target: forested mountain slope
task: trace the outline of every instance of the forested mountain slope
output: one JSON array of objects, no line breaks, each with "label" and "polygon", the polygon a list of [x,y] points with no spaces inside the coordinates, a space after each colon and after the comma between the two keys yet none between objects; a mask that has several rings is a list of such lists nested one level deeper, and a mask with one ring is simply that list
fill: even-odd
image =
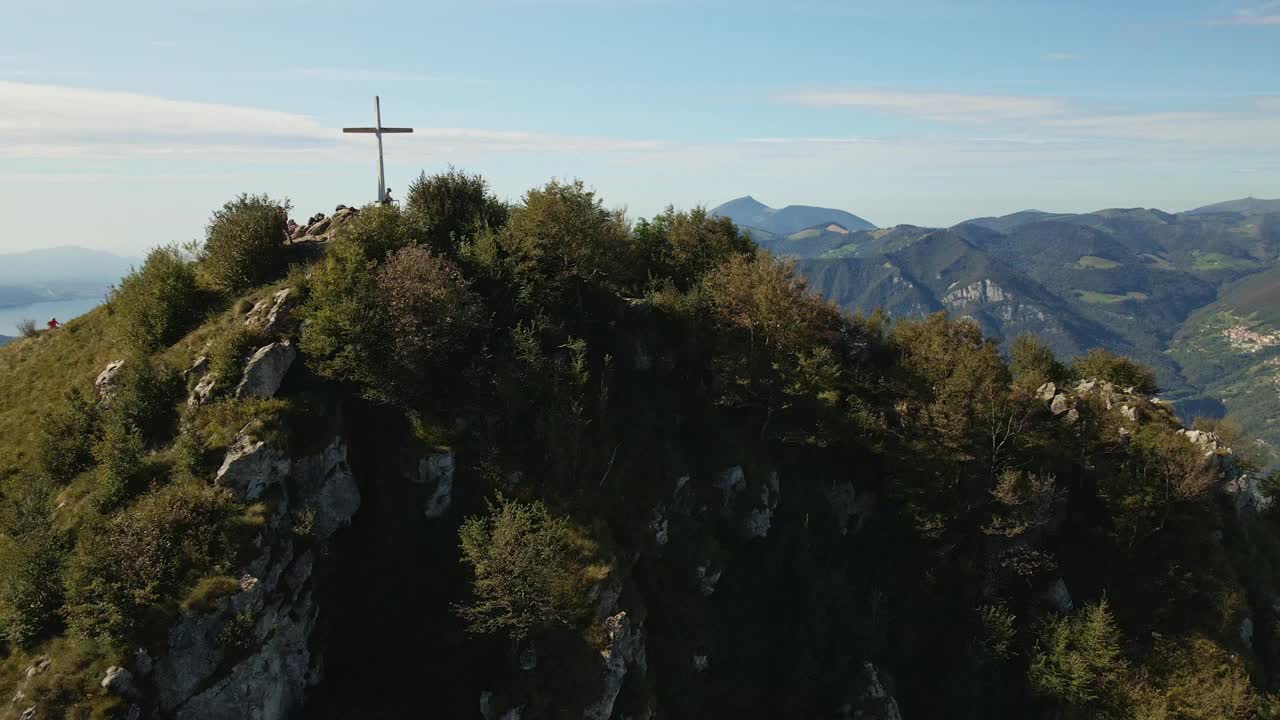
[{"label": "forested mountain slope", "polygon": [[[1043,343],[1023,337],[1003,360],[996,341],[967,319],[854,316],[810,293],[803,277],[707,211],[670,212],[631,224],[578,183],[550,183],[505,206],[479,178],[456,172],[418,179],[400,207],[346,208],[290,233],[283,203],[245,195],[216,211],[197,257],[160,247],[92,314],[0,349],[0,427],[0,689],[6,718],[522,718],[1274,718],[1280,673],[1280,545],[1271,479],[1229,423],[1188,430],[1155,398],[1152,371],[1106,351],[1061,361]],[[958,230],[884,235],[883,275],[864,265],[844,282],[896,290],[927,313],[933,303],[1005,330],[1063,301]]]}]

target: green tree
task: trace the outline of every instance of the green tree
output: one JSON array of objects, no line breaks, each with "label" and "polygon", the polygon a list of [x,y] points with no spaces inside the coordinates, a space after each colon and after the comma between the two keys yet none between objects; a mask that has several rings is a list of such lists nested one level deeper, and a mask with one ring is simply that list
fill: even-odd
[{"label": "green tree", "polygon": [[229,572],[234,556],[238,509],[220,489],[196,484],[174,484],[148,494],[123,511],[103,518],[82,531],[65,573],[66,601],[65,612],[70,630],[77,636],[117,641],[131,637],[139,629],[163,617],[201,577]]},{"label": "green tree", "polygon": [[1015,338],[1010,347],[1010,360],[1009,367],[1015,381],[1033,390],[1046,382],[1063,382],[1068,374],[1066,367],[1060,362],[1049,348],[1032,335],[1022,334]]},{"label": "green tree", "polygon": [[392,253],[412,245],[422,244],[425,240],[423,229],[394,205],[364,207],[354,218],[349,220],[336,231],[332,247],[341,247],[344,258],[360,258],[364,260],[379,263]]},{"label": "green tree", "polygon": [[206,237],[201,265],[213,286],[225,292],[237,292],[262,283],[276,275],[281,269],[284,257],[284,244],[287,239],[288,200],[276,201],[265,195],[242,194],[214,212],[206,230]]},{"label": "green tree", "polygon": [[1117,355],[1103,348],[1095,348],[1083,356],[1077,356],[1072,361],[1071,368],[1072,374],[1081,379],[1099,379],[1109,381],[1121,388],[1133,387],[1136,392],[1149,395],[1159,392],[1154,371],[1126,357]]},{"label": "green tree", "polygon": [[51,528],[46,527],[13,537],[0,535],[0,632],[12,647],[21,647],[29,644],[51,629],[55,625],[62,600],[61,574],[66,553],[63,543]]},{"label": "green tree", "polygon": [[575,625],[585,620],[590,606],[587,593],[591,585],[607,576],[609,570],[597,560],[599,548],[585,533],[566,518],[553,516],[541,502],[525,503],[500,498],[487,515],[468,519],[460,529],[462,556],[474,573],[472,600],[458,609],[475,632],[501,632],[518,641],[538,631],[554,626]]},{"label": "green tree", "polygon": [[67,483],[78,474],[89,468],[93,462],[93,449],[98,432],[99,412],[95,399],[82,386],[73,386],[66,391],[61,401],[49,412],[41,418],[36,443],[36,461],[49,478],[59,483]]},{"label": "green tree", "polygon": [[508,216],[508,208],[489,191],[488,183],[479,175],[468,174],[451,167],[448,171],[429,176],[423,173],[410,185],[405,202],[406,213],[422,230],[426,244],[435,252],[454,258],[461,244],[486,229],[500,230],[505,224]]},{"label": "green tree", "polygon": [[1106,601],[1102,600],[1073,614],[1049,619],[1042,629],[1031,660],[1028,676],[1032,689],[1039,695],[1068,710],[1072,717],[1099,717],[1111,712],[1119,703],[1127,668],[1122,652],[1122,639]]},{"label": "green tree", "polygon": [[145,453],[145,443],[141,432],[136,425],[119,418],[113,418],[105,424],[104,432],[94,449],[98,475],[94,498],[95,503],[102,511],[111,510],[121,505],[128,497],[134,483],[141,475]]},{"label": "green tree", "polygon": [[564,183],[553,181],[544,187],[527,192],[521,205],[514,209],[507,224],[497,236],[497,243],[509,277],[515,286],[518,302],[524,305],[579,317],[587,317],[596,305],[590,301],[599,291],[616,292],[635,284],[637,270],[630,233],[622,214],[605,208],[600,200],[579,181]]},{"label": "green tree", "polygon": [[740,232],[729,218],[710,215],[704,207],[687,212],[679,212],[670,207],[650,220],[641,220],[635,229],[636,242],[651,273],[660,278],[670,278],[679,289],[689,289],[703,276],[722,265],[735,256],[752,256],[756,250],[754,242]]},{"label": "green tree", "polygon": [[204,306],[204,297],[197,284],[195,272],[175,245],[153,249],[140,268],[126,275],[110,294],[108,302],[118,321],[118,328],[124,342],[137,352],[149,353],[171,344],[187,331],[199,316]]},{"label": "green tree", "polygon": [[127,358],[117,373],[107,397],[104,401],[103,422],[109,422],[113,417],[123,423],[137,427],[145,439],[155,442],[166,439],[173,430],[176,419],[175,401],[181,386],[181,380],[177,371],[163,360],[141,355]]}]

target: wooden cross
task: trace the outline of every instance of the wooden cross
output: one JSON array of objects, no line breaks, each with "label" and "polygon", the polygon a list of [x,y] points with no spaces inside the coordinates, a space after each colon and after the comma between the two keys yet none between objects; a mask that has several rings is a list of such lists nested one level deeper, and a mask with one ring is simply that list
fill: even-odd
[{"label": "wooden cross", "polygon": [[342,128],[344,133],[371,133],[377,135],[378,157],[378,193],[377,197],[379,204],[388,201],[385,182],[382,137],[383,133],[413,133],[413,128],[389,128],[381,126],[380,103],[379,97],[375,95],[375,127]]}]

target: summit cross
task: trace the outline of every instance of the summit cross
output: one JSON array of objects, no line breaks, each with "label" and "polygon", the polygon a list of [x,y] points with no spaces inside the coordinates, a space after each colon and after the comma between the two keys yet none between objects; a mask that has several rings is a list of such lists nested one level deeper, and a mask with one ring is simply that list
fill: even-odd
[{"label": "summit cross", "polygon": [[378,159],[378,193],[377,198],[379,203],[384,203],[388,201],[385,183],[382,136],[385,133],[413,133],[413,128],[395,128],[383,127],[381,123],[380,102],[379,96],[375,96],[375,127],[363,127],[343,128],[344,133],[369,133],[377,135]]}]

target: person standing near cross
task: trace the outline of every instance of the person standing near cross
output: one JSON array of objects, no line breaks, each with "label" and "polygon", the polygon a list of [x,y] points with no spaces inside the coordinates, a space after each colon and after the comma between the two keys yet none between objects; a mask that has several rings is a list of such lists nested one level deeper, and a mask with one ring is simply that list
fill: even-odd
[{"label": "person standing near cross", "polygon": [[382,204],[387,204],[391,202],[389,190],[385,184],[382,136],[385,133],[412,133],[414,128],[389,128],[381,126],[380,98],[375,95],[375,127],[363,127],[343,128],[343,133],[375,134],[377,138],[378,156],[378,186],[377,203]]}]

